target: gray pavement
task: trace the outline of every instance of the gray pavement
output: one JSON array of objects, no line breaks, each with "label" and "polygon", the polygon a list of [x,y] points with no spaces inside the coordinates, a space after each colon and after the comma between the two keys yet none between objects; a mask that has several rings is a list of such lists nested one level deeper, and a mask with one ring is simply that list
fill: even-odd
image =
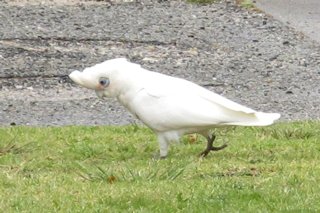
[{"label": "gray pavement", "polygon": [[256,0],[256,5],[258,8],[271,15],[275,18],[303,33],[308,36],[312,39],[320,43],[320,0]]},{"label": "gray pavement", "polygon": [[81,69],[111,58],[124,57],[151,70],[187,79],[203,86],[230,99],[258,110],[269,112],[280,112],[283,120],[320,119],[320,45],[307,37],[274,18],[263,13],[242,8],[232,0],[223,0],[211,5],[199,5],[189,4],[183,1],[161,1],[142,0],[116,4],[103,1],[72,0],[72,4],[66,0],[10,0],[0,3],[0,125],[116,125],[137,122],[129,113],[114,100],[102,101],[96,98],[94,92],[78,87],[65,76],[75,69]]}]

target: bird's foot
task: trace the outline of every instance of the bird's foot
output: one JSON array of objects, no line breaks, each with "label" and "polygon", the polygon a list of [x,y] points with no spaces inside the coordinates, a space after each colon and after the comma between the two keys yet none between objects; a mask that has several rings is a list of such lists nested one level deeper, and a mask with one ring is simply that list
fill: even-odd
[{"label": "bird's foot", "polygon": [[167,158],[167,156],[162,156],[158,154],[160,153],[156,153],[152,155],[152,159],[157,161],[158,160],[163,160]]},{"label": "bird's foot", "polygon": [[222,145],[217,147],[213,146],[213,143],[215,139],[215,135],[214,134],[212,135],[207,137],[207,147],[204,151],[200,153],[200,157],[206,157],[210,152],[211,151],[218,151],[223,149],[227,147],[228,145],[226,143]]},{"label": "bird's foot", "polygon": [[216,147],[212,146],[211,148],[207,148],[202,152],[201,152],[199,156],[202,157],[206,157],[210,152],[211,151],[218,151],[223,149],[227,147],[228,145],[226,144],[224,144],[218,147]]}]

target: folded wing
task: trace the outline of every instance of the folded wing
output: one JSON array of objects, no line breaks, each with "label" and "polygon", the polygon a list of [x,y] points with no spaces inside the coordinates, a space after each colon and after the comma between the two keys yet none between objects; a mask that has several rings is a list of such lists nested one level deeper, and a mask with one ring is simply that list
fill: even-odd
[{"label": "folded wing", "polygon": [[149,84],[145,84],[143,88],[136,94],[132,104],[131,110],[145,123],[152,128],[162,131],[169,129],[176,129],[200,127],[210,127],[226,125],[255,126],[264,126],[272,124],[276,120],[281,117],[279,113],[269,113],[259,112],[234,102],[186,80],[166,76],[162,79],[157,76],[157,83]]}]

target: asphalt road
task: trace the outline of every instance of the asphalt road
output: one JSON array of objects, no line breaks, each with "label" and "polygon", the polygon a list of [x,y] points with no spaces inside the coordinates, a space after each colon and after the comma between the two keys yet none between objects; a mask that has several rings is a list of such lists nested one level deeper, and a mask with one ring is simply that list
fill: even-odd
[{"label": "asphalt road", "polygon": [[268,14],[272,15],[273,17],[294,28],[298,31],[300,31],[311,38],[320,43],[320,0],[256,0],[256,6]]}]

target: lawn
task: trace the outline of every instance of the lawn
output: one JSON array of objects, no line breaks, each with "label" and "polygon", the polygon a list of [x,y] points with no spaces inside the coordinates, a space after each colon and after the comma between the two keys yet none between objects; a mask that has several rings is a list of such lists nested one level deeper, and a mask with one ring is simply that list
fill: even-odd
[{"label": "lawn", "polygon": [[158,149],[155,135],[147,128],[136,126],[112,127],[108,126],[90,127],[0,127],[0,208],[9,212],[177,212],[320,212],[320,122],[296,122],[294,123],[283,123],[264,128],[236,128],[216,130],[219,144],[228,141],[229,146],[222,151],[211,153],[205,158],[199,158],[198,154],[206,147],[202,137],[184,137],[179,145],[172,145],[167,160],[158,160],[153,158]]}]

